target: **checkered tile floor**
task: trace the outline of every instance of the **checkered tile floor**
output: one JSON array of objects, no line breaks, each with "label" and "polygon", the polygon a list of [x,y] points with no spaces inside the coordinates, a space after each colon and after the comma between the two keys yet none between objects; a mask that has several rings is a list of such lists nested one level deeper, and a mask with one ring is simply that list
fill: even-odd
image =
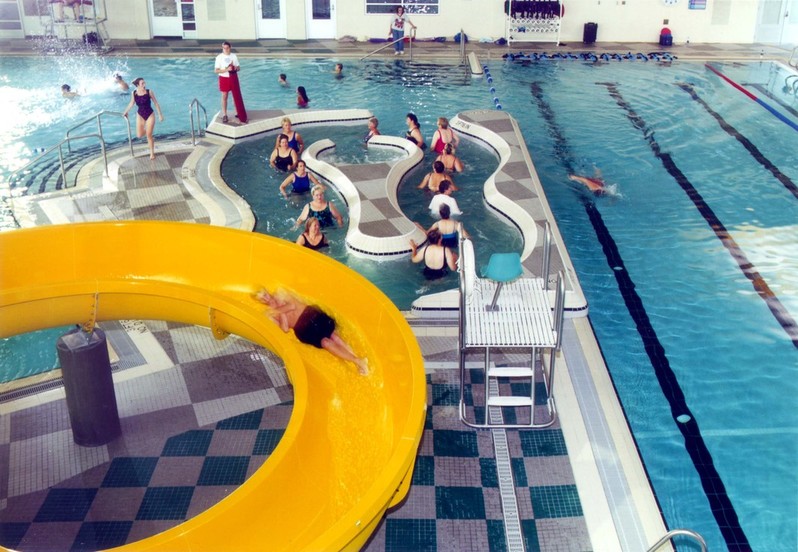
[{"label": "checkered tile floor", "polygon": [[[117,385],[124,435],[106,446],[87,449],[71,445],[72,450],[100,452],[101,461],[85,459],[85,468],[56,482],[25,492],[12,479],[35,476],[25,466],[40,466],[19,454],[51,457],[51,439],[71,440],[64,400],[12,413],[7,442],[0,443],[0,505],[0,545],[21,550],[94,550],[118,546],[163,531],[207,509],[233,491],[263,463],[279,442],[291,411],[291,392],[279,361],[263,349],[242,340],[216,342],[206,329],[161,322],[145,323],[173,364],[172,368]],[[507,550],[492,432],[467,429],[458,419],[458,373],[453,367],[428,374],[428,414],[409,495],[404,503],[388,513],[367,545],[367,551],[460,551]],[[533,432],[507,431],[525,550],[589,550],[590,544],[560,429]],[[451,338],[424,338],[428,358],[442,364],[454,359]],[[135,355],[135,346],[124,346],[120,328],[109,328],[109,340]],[[140,404],[128,406],[126,385],[139,391],[133,396]],[[474,396],[482,397],[481,383],[475,377]],[[39,446],[21,447],[34,439]]]}]

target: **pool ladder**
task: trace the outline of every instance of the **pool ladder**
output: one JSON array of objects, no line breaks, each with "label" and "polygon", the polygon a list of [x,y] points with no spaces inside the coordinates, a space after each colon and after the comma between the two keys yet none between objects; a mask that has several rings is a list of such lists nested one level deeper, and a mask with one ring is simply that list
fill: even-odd
[{"label": "pool ladder", "polygon": [[658,550],[667,543],[671,543],[675,537],[686,537],[697,543],[701,551],[702,552],[707,552],[708,549],[705,541],[701,535],[694,531],[686,529],[674,529],[669,531],[658,541],[650,548],[646,552],[654,552]]},{"label": "pool ladder", "polygon": [[[55,145],[45,149],[41,154],[21,168],[13,172],[9,177],[9,181],[13,181],[21,174],[44,158],[57,150],[59,159],[59,166],[64,187],[67,187],[66,166],[65,166],[63,146],[66,144],[68,154],[72,152],[71,144],[73,140],[78,140],[92,138],[96,138],[99,142],[103,158],[105,170],[105,175],[108,176],[108,169],[107,150],[102,123],[103,116],[119,117],[125,120],[131,157],[133,156],[132,134],[129,120],[120,112],[115,112],[103,110],[67,130],[65,137]],[[97,128],[97,132],[72,136],[72,132],[85,125],[96,120]]]},{"label": "pool ladder", "polygon": [[[204,133],[203,129],[208,127],[208,120],[207,111],[198,99],[194,97],[189,106],[189,113],[192,145],[196,146],[196,137],[202,136]],[[201,113],[204,117],[205,125],[202,126],[200,117]],[[195,112],[196,114],[196,119],[197,127],[195,132]]]}]

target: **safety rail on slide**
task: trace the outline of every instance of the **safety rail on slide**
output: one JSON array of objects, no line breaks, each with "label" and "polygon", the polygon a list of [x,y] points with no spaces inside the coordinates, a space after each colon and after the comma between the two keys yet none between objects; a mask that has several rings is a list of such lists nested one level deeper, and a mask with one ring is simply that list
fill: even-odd
[{"label": "safety rail on slide", "polygon": [[[196,136],[201,136],[204,134],[204,130],[208,125],[208,120],[207,111],[198,99],[194,97],[189,106],[189,114],[192,145],[196,145]],[[205,121],[204,127],[201,123],[200,115],[200,109]],[[197,128],[195,133],[195,112],[196,114],[196,118]]]},{"label": "safety rail on slide", "polygon": [[[108,176],[107,147],[101,121],[104,115],[121,117],[126,121],[126,125],[131,156],[133,156],[132,134],[129,120],[120,112],[113,112],[104,110],[72,127],[67,131],[64,139],[43,151],[34,159],[19,169],[13,172],[9,177],[9,182],[15,182],[34,165],[55,151],[58,152],[60,171],[64,187],[67,187],[67,171],[64,158],[64,144],[68,153],[72,153],[71,141],[95,138],[99,143],[104,161],[105,175]],[[95,120],[97,124],[97,133],[71,135],[73,131]]]},{"label": "safety rail on slide", "polygon": [[656,551],[667,543],[671,542],[675,537],[679,537],[681,536],[686,537],[694,541],[699,545],[701,552],[707,552],[708,549],[705,541],[701,535],[694,531],[686,529],[674,529],[669,531],[646,552],[654,552]]},{"label": "safety rail on slide", "polygon": [[[367,54],[360,59],[361,61],[403,40],[404,40],[404,36],[403,38],[386,43],[381,46],[375,50]],[[409,44],[408,48],[409,56],[409,60],[412,61],[412,47],[416,37],[416,29],[411,27]]]}]

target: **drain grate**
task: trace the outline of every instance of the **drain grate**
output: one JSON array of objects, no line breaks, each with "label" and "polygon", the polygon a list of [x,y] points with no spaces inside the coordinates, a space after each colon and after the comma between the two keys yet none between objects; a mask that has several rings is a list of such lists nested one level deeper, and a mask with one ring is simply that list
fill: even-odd
[{"label": "drain grate", "polygon": [[[502,507],[508,552],[524,552],[525,550],[519,515],[517,499],[513,479],[511,461],[507,436],[505,429],[493,429],[492,432],[499,488]],[[502,423],[503,419],[500,407],[489,407],[489,415],[492,423]],[[497,396],[499,392],[497,380],[489,378],[490,396]]]}]

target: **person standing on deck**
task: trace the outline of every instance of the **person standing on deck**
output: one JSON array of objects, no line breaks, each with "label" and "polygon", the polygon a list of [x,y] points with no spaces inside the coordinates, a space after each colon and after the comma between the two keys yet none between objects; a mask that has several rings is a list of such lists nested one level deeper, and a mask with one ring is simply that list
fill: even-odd
[{"label": "person standing on deck", "polygon": [[395,55],[403,55],[404,51],[404,46],[405,24],[410,25],[413,29],[417,28],[409,19],[403,6],[397,6],[396,13],[392,16],[389,37],[394,43]]},{"label": "person standing on deck", "polygon": [[221,93],[221,107],[224,123],[228,123],[227,107],[229,94],[232,90],[232,86],[230,78],[230,71],[240,71],[240,65],[236,54],[231,52],[231,44],[225,40],[222,45],[222,53],[217,56],[215,62],[215,72],[218,76],[219,85],[219,89]]}]

